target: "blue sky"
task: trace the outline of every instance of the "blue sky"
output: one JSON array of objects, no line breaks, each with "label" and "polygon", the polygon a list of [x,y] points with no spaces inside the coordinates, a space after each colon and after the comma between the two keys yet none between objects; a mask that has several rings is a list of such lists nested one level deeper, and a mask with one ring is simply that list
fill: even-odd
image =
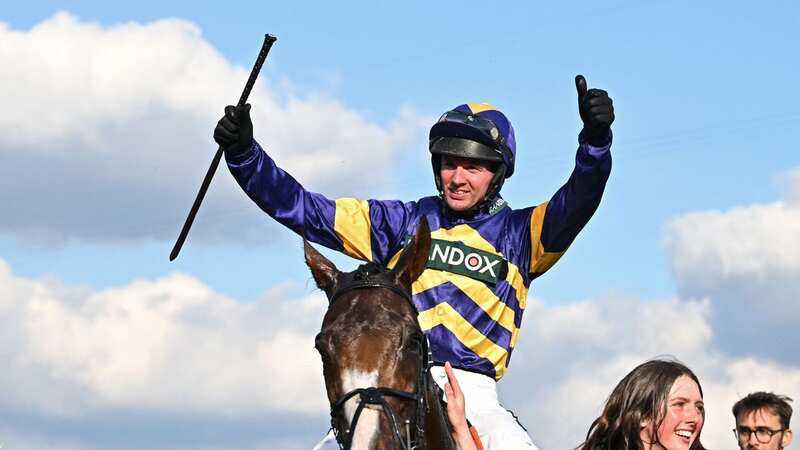
[{"label": "blue sky", "polygon": [[[795,2],[636,2],[490,5],[447,2],[250,3],[233,7],[211,3],[146,1],[122,4],[38,1],[0,4],[2,77],[0,124],[0,259],[7,265],[8,311],[23,311],[44,296],[89,323],[95,299],[118,295],[135,303],[155,289],[181,298],[177,287],[188,282],[210,306],[219,301],[233,309],[253,307],[268,317],[277,306],[319,301],[302,260],[300,240],[255,209],[221,166],[179,259],[171,264],[167,257],[216,146],[210,137],[224,105],[235,102],[265,33],[278,36],[251,97],[256,138],[307,187],[333,195],[412,199],[434,192],[425,143],[430,122],[447,109],[468,101],[488,101],[506,112],[518,133],[518,167],[502,192],[515,208],[544,202],[570,175],[579,128],[573,76],[583,73],[591,87],[608,89],[616,109],[613,171],[600,209],[560,263],[531,288],[541,317],[526,316],[522,346],[503,385],[515,402],[524,419],[541,425],[540,441],[555,447],[569,445],[584,432],[597,405],[579,402],[566,412],[576,418],[570,429],[544,430],[548,420],[529,405],[565,387],[553,381],[531,390],[523,380],[544,368],[564,364],[559,376],[575,375],[591,361],[607,369],[606,384],[595,386],[599,400],[637,359],[670,353],[700,366],[719,393],[721,405],[758,377],[739,376],[748,360],[760,374],[789,373],[776,384],[800,396],[799,363],[784,351],[757,353],[774,344],[757,334],[741,352],[734,342],[744,318],[727,312],[776,308],[786,312],[778,323],[767,317],[759,325],[796,327],[800,314],[788,293],[797,287],[800,246],[795,238],[800,159],[794,146],[800,115],[792,94],[800,88],[794,34],[800,13]],[[144,404],[109,392],[101,369],[62,385],[52,379],[58,358],[43,346],[25,351],[0,347],[2,356],[39,361],[16,370],[13,377],[37,379],[69,398],[81,389],[92,393],[79,428],[150,409],[166,419],[193,425],[214,420],[213,401],[199,402],[188,418],[175,412],[169,396]],[[47,433],[32,433],[41,424],[62,420],[48,408],[22,407],[9,392],[0,391],[0,415],[19,418],[0,430],[22,447],[43,440],[67,448],[125,448],[125,444],[58,430],[76,430],[63,422]],[[602,337],[655,333],[642,347],[594,347],[589,337],[534,329],[542,317],[563,318],[572,314],[604,329]],[[260,417],[299,414],[324,427],[324,415],[312,399],[304,410],[233,401],[232,429],[254,427]],[[675,324],[641,332],[609,312],[652,314],[686,312],[698,325],[675,339]],[[298,309],[288,308],[278,317],[298,327],[268,331],[242,326],[266,342],[312,334],[322,315],[297,318]],[[263,439],[286,439],[285,446],[309,447],[314,438],[277,429]],[[32,342],[68,341],[70,335],[31,335]],[[145,387],[165,371],[156,365],[140,381]],[[566,362],[558,351],[583,354],[586,360]],[[0,323],[23,320],[0,307]],[[169,434],[163,448],[188,444]],[[342,268],[353,267],[353,260],[334,258]],[[89,359],[96,347],[82,340]],[[255,437],[239,448],[258,448]],[[795,332],[779,339],[800,342]],[[223,342],[241,342],[226,334]]]}]

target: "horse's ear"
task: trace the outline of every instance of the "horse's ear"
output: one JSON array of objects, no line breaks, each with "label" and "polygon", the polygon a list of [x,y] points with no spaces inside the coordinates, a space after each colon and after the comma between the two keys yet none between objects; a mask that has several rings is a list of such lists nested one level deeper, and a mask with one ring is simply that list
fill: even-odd
[{"label": "horse's ear", "polygon": [[334,289],[339,271],[332,262],[327,259],[304,239],[304,254],[306,262],[318,287],[324,291],[330,296]]},{"label": "horse's ear", "polygon": [[425,216],[423,216],[420,221],[417,227],[416,233],[412,239],[406,246],[397,264],[393,270],[396,281],[410,291],[412,283],[422,274],[425,269],[429,256],[431,241],[429,225]]}]

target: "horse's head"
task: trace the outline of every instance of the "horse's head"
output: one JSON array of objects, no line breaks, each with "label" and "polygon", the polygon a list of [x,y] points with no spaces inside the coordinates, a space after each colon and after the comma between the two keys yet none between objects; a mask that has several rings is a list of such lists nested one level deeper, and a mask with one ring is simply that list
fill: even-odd
[{"label": "horse's head", "polygon": [[332,409],[332,423],[343,448],[362,449],[392,449],[407,445],[409,438],[415,441],[422,437],[415,430],[422,427],[423,398],[427,393],[427,347],[425,338],[417,322],[417,312],[411,300],[411,284],[424,270],[429,255],[430,235],[427,221],[423,218],[414,237],[404,250],[395,267],[389,272],[369,263],[350,273],[340,272],[332,263],[306,243],[305,256],[317,285],[328,294],[330,305],[314,344],[322,358],[327,393]]}]

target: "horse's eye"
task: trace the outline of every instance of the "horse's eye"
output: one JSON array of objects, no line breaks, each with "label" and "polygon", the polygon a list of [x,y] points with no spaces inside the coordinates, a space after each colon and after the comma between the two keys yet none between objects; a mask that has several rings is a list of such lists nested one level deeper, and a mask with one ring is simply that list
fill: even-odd
[{"label": "horse's eye", "polygon": [[320,333],[316,335],[314,342],[314,347],[323,357],[323,361],[327,356],[328,348],[328,344],[323,334]]},{"label": "horse's eye", "polygon": [[322,342],[322,334],[321,332],[317,334],[314,339],[314,348],[318,350],[320,349]]},{"label": "horse's eye", "polygon": [[415,333],[407,337],[404,347],[408,350],[419,353],[421,350],[421,346],[422,338],[419,334]]}]

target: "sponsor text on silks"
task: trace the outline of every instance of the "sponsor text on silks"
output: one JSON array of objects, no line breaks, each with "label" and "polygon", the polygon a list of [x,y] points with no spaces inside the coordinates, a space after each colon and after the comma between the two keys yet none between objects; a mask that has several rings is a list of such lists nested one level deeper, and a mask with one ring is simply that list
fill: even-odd
[{"label": "sponsor text on silks", "polygon": [[494,285],[500,279],[505,279],[508,269],[506,260],[501,256],[467,246],[461,242],[457,242],[437,239],[432,239],[429,257],[426,267],[433,269],[446,271],[462,275]]}]

